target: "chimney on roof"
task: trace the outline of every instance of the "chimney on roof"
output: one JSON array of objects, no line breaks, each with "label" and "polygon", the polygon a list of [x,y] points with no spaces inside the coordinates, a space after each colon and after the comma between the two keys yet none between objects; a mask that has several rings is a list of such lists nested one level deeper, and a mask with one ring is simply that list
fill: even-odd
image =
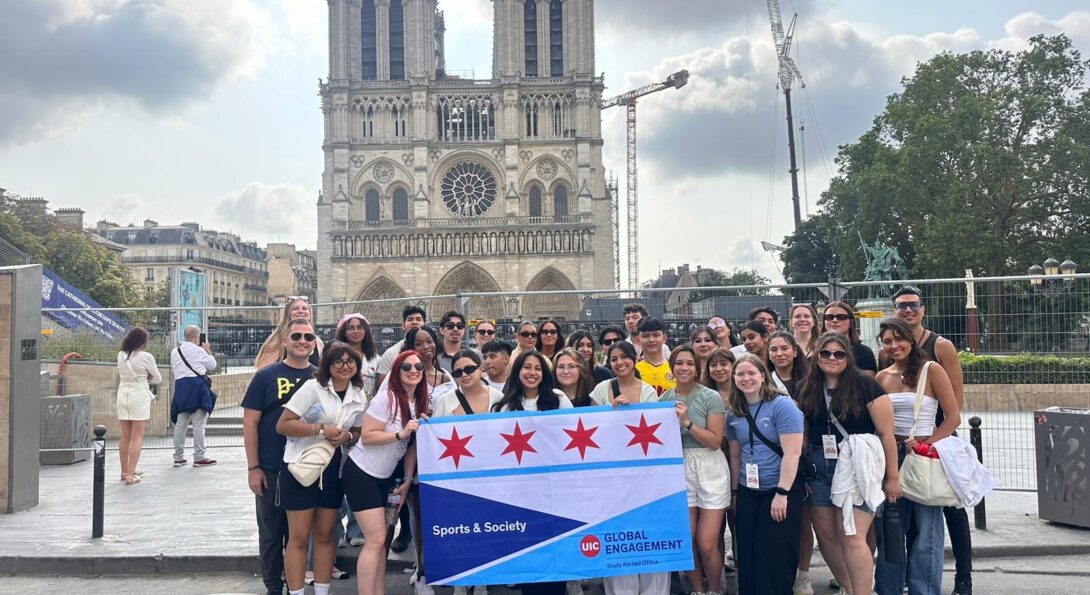
[{"label": "chimney on roof", "polygon": [[158,222],[155,221],[150,219],[145,219],[143,225],[144,228],[153,228],[158,226]]},{"label": "chimney on roof", "polygon": [[79,230],[83,230],[83,219],[85,212],[76,206],[71,208],[60,208],[55,210],[54,214],[58,222],[63,225]]},{"label": "chimney on roof", "polygon": [[47,209],[48,201],[42,197],[26,197],[17,199],[17,204],[22,207],[35,209],[44,213]]},{"label": "chimney on roof", "polygon": [[102,219],[96,223],[96,229],[100,232],[110,228],[114,228],[120,226],[116,223],[108,220]]},{"label": "chimney on roof", "polygon": [[195,222],[182,222],[181,227],[187,228],[194,232],[199,232],[200,228],[199,224]]}]

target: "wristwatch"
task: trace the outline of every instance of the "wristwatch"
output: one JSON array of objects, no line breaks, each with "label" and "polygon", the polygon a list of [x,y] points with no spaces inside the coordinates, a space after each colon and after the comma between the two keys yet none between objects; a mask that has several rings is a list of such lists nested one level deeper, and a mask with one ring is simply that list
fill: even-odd
[{"label": "wristwatch", "polygon": [[690,420],[686,426],[685,428],[687,431],[691,430],[691,429],[694,424],[691,420]]},{"label": "wristwatch", "polygon": [[789,491],[781,487],[777,486],[774,490],[777,495],[787,496],[789,495]]}]

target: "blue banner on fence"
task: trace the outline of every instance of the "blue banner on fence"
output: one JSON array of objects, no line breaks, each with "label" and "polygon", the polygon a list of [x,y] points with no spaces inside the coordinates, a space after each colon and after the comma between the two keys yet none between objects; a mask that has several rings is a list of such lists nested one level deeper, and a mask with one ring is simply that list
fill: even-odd
[{"label": "blue banner on fence", "polygon": [[672,402],[619,407],[596,407],[536,412],[515,412],[431,419],[422,425],[417,437],[425,565],[428,583],[448,585],[479,585],[571,580],[629,574],[666,572],[692,569],[693,563],[679,426]]},{"label": "blue banner on fence", "polygon": [[[54,311],[42,313],[65,327],[71,329],[87,329],[111,340],[117,340],[130,330],[131,326],[109,312],[101,311]],[[43,266],[42,271],[41,302],[43,308],[102,308],[102,305],[74,287],[54,272]]]},{"label": "blue banner on fence", "polygon": [[207,326],[204,319],[205,314],[203,310],[185,308],[205,308],[205,277],[204,273],[178,268],[173,272],[176,280],[174,306],[180,308],[177,329],[177,337],[179,342],[185,342],[184,331],[187,326],[196,326],[207,332]]}]

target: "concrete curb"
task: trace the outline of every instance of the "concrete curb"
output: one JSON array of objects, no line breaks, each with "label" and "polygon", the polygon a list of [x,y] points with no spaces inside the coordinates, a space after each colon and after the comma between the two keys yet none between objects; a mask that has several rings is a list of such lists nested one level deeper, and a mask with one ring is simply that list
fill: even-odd
[{"label": "concrete curb", "polygon": [[[0,557],[0,576],[31,575],[63,576],[142,575],[246,572],[252,574],[260,574],[260,565],[256,556],[169,556],[162,555],[151,557],[72,557],[14,556]],[[1014,557],[1021,558],[1079,555],[1090,554],[1090,545],[1056,544],[1039,544],[1020,546],[989,546],[974,549],[974,559]],[[357,554],[338,552],[337,566],[354,574]],[[399,574],[413,564],[408,561],[389,559],[387,563],[387,574]],[[952,559],[950,550],[946,549],[946,559]]]}]

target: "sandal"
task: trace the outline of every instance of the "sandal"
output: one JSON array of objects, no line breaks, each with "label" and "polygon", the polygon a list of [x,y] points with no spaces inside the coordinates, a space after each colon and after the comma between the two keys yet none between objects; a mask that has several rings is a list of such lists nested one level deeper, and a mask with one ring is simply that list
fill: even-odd
[{"label": "sandal", "polygon": [[141,478],[137,475],[134,474],[127,477],[124,481],[124,485],[133,485],[137,483],[141,482]]},{"label": "sandal", "polygon": [[308,570],[305,573],[304,581],[305,585],[313,585],[315,580],[313,572],[314,571]]}]

